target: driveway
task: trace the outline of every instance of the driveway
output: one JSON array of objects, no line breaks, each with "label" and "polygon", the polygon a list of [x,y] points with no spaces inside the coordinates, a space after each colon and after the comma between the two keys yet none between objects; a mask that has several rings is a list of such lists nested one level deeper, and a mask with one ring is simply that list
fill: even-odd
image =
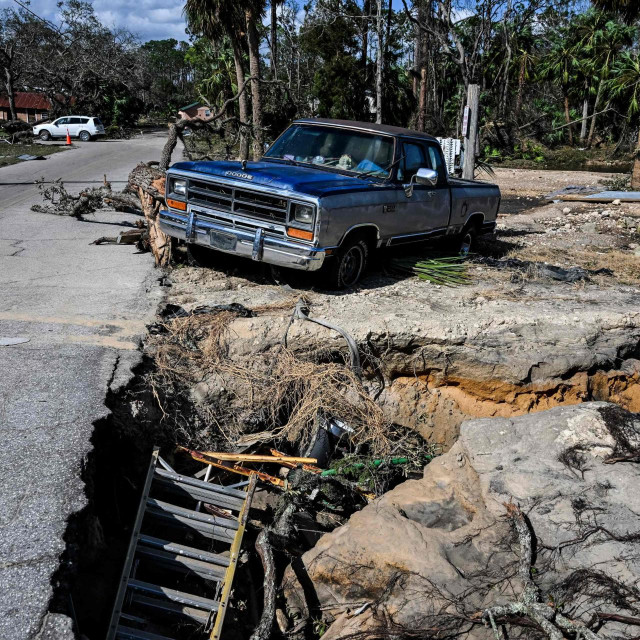
[{"label": "driveway", "polygon": [[103,235],[115,236],[134,215],[104,211],[89,217],[88,222],[29,211],[32,204],[42,201],[32,181],[42,176],[48,180],[62,178],[72,192],[108,177],[115,189],[122,187],[131,168],[141,161],[158,159],[165,136],[153,133],[147,137],[123,141],[100,141],[93,143],[75,143],[73,148],[41,160],[0,168],[0,442],[0,639],[73,638],[68,618],[46,614],[53,590],[51,582],[65,547],[64,535],[68,518],[86,504],[81,473],[91,442],[94,422],[108,414],[104,402],[109,385],[123,384],[139,356],[137,345],[146,323],[152,318],[159,298],[151,254],[139,255],[134,247],[115,245],[94,246],[88,243]]}]

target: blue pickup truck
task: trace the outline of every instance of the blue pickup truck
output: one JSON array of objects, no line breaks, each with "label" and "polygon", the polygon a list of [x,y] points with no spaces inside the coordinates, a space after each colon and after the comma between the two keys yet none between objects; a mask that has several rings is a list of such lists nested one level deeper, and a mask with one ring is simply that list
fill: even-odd
[{"label": "blue pickup truck", "polygon": [[361,277],[373,250],[434,240],[447,243],[454,251],[468,251],[476,235],[494,231],[500,199],[498,186],[483,182],[457,179],[448,176],[440,145],[435,138],[423,133],[397,127],[368,123],[323,119],[297,120],[273,142],[259,162],[212,161],[176,162],[167,173],[166,209],[160,212],[160,227],[165,233],[188,243],[190,255],[197,263],[206,263],[211,251],[231,253],[286,268],[322,272],[325,286],[336,289],[353,286]]}]

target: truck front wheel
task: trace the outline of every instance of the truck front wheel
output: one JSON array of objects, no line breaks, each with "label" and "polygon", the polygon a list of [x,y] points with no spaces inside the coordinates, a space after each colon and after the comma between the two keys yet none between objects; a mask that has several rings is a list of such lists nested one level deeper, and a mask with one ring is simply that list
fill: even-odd
[{"label": "truck front wheel", "polygon": [[353,239],[349,239],[340,247],[335,256],[328,259],[331,261],[327,266],[326,277],[326,285],[331,288],[337,290],[352,287],[358,282],[365,270],[369,259],[369,246],[363,237],[354,237]]}]

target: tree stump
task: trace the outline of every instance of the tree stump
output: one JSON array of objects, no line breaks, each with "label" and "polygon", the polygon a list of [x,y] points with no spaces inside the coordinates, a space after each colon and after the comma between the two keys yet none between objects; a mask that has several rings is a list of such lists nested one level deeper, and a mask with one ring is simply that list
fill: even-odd
[{"label": "tree stump", "polygon": [[159,222],[159,211],[164,201],[166,174],[158,168],[149,164],[141,163],[132,170],[128,178],[128,189],[134,191],[139,197],[143,213],[147,222],[150,248],[154,256],[156,266],[163,267],[169,265],[171,260],[172,246],[171,238],[160,229]]}]

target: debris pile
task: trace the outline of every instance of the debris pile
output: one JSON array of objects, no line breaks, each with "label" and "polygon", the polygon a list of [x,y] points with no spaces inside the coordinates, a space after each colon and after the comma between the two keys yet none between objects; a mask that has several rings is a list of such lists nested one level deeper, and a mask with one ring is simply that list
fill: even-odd
[{"label": "debris pile", "polygon": [[[398,455],[404,441],[398,430],[386,418],[359,378],[358,371],[346,364],[344,353],[296,351],[294,346],[274,345],[265,352],[244,357],[229,353],[226,335],[229,322],[241,315],[282,313],[285,302],[248,309],[240,305],[196,308],[189,314],[174,310],[160,323],[155,325],[147,344],[147,351],[153,355],[156,367],[150,381],[166,416],[175,422],[177,432],[184,443],[196,449],[212,450],[256,443],[271,443],[275,446],[295,446],[299,452],[311,449],[333,419],[347,425],[351,445],[374,456]],[[187,421],[183,416],[187,404],[194,408]],[[287,301],[290,309],[293,301]]]}]

